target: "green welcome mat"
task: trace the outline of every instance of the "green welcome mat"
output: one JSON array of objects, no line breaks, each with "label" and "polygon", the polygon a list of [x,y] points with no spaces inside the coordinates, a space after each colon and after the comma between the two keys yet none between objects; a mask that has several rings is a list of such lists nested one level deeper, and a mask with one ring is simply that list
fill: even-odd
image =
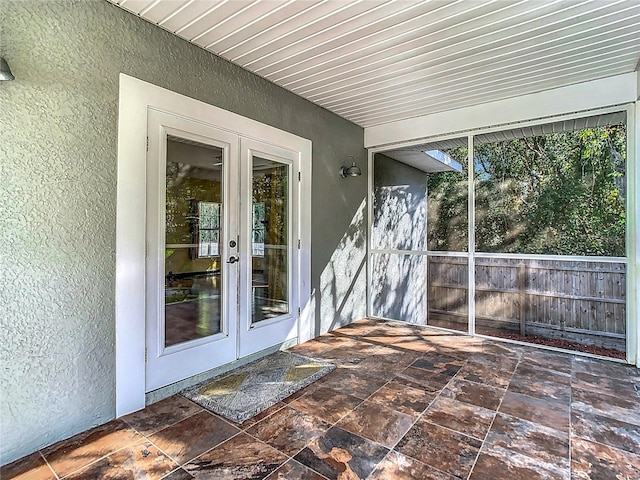
[{"label": "green welcome mat", "polygon": [[241,423],[254,416],[334,370],[336,365],[325,363],[300,355],[284,351],[280,351],[184,390],[180,394],[205,408],[237,423]]}]

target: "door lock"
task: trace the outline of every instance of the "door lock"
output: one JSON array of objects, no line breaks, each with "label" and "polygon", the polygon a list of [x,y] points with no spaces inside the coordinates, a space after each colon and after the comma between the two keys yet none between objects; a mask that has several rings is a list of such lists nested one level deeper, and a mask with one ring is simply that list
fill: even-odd
[{"label": "door lock", "polygon": [[227,263],[233,264],[234,263],[239,262],[239,257],[237,256],[232,256],[228,259]]},{"label": "door lock", "polygon": [[231,240],[229,243],[229,245],[231,248],[235,248],[236,246],[236,242],[235,240]]}]

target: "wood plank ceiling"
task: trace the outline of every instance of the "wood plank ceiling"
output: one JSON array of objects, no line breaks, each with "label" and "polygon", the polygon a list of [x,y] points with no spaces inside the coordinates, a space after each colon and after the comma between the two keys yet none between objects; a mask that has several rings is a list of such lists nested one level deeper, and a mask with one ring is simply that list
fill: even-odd
[{"label": "wood plank ceiling", "polygon": [[437,0],[431,1],[339,0],[108,0],[171,32],[275,83],[364,127],[487,102],[634,71],[640,60],[640,0]]}]

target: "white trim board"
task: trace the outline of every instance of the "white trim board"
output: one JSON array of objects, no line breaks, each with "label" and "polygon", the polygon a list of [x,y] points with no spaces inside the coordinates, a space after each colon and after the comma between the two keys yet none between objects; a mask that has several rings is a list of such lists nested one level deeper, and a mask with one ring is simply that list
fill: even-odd
[{"label": "white trim board", "polygon": [[365,128],[364,135],[366,148],[370,148],[404,142],[457,132],[466,132],[494,126],[498,126],[555,116],[633,102],[638,99],[638,72],[625,74],[502,100],[433,114]]},{"label": "white trim board", "polygon": [[640,112],[640,101],[636,101],[631,110],[630,119],[627,131],[636,133],[627,135],[628,146],[627,173],[627,217],[628,221],[627,234],[627,255],[628,259],[627,274],[627,306],[628,312],[632,312],[636,320],[628,323],[627,340],[628,354],[631,362],[640,368],[640,284],[640,235]]},{"label": "white trim board", "polygon": [[284,144],[295,147],[300,153],[302,173],[301,178],[300,229],[301,235],[299,304],[303,313],[300,318],[298,336],[304,342],[314,330],[314,315],[310,306],[311,292],[311,141],[242,116],[148,83],[121,73],[119,88],[117,200],[116,215],[116,416],[119,417],[145,407],[145,224],[147,111],[151,108],[205,123],[230,132],[277,146]]}]

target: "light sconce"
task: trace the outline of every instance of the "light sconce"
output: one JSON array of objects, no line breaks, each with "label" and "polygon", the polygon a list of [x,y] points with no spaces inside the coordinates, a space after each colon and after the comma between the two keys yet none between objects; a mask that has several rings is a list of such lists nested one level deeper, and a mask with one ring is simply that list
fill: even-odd
[{"label": "light sconce", "polygon": [[340,175],[344,178],[351,176],[352,177],[356,177],[362,175],[361,169],[357,166],[353,157],[348,155],[347,159],[351,159],[351,166],[347,167],[343,165],[340,169]]},{"label": "light sconce", "polygon": [[14,75],[12,73],[8,64],[4,58],[0,56],[0,81],[10,81],[15,79]]}]

